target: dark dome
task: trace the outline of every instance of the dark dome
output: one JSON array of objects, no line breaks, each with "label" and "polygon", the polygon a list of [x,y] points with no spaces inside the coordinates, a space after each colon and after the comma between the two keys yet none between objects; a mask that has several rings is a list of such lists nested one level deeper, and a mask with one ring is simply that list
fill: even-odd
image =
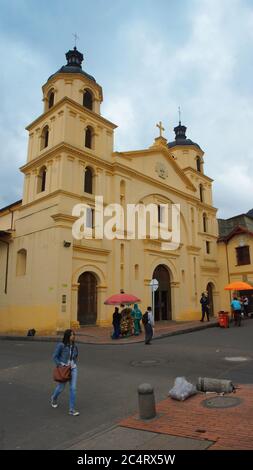
[{"label": "dark dome", "polygon": [[180,121],[178,126],[174,128],[175,135],[175,139],[173,142],[169,142],[168,145],[169,148],[172,148],[176,146],[195,146],[199,148],[201,151],[201,147],[198,144],[187,138],[185,134],[187,129],[186,127],[181,125],[181,123]]},{"label": "dark dome", "polygon": [[177,146],[195,146],[201,149],[201,147],[196,143],[194,143],[191,139],[187,139],[187,138],[185,139],[178,139],[172,142],[170,142],[168,143],[168,147],[171,148]]},{"label": "dark dome", "polygon": [[75,46],[73,50],[69,50],[66,54],[67,64],[63,66],[56,72],[49,77],[48,80],[60,73],[77,73],[83,75],[90,80],[96,82],[95,78],[92,76],[83,71],[81,66],[83,59],[83,55],[84,54],[80,53]]}]

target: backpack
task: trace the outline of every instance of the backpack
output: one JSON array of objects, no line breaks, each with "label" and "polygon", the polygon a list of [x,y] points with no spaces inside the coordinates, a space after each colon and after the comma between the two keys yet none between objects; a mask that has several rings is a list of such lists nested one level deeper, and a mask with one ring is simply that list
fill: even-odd
[{"label": "backpack", "polygon": [[143,316],[142,319],[143,324],[144,326],[148,324],[148,319],[149,321],[148,316],[148,312],[146,311]]}]

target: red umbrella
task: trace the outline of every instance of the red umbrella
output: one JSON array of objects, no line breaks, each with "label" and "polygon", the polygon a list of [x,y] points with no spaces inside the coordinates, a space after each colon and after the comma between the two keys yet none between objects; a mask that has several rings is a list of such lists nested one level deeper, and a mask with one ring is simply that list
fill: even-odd
[{"label": "red umbrella", "polygon": [[106,305],[114,305],[127,304],[131,304],[140,302],[140,299],[137,297],[136,296],[124,293],[121,294],[117,294],[110,297],[103,303]]}]

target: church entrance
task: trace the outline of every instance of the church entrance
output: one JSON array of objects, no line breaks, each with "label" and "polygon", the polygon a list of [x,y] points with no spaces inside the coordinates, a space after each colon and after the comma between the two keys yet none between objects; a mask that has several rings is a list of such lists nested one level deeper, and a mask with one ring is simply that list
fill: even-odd
[{"label": "church entrance", "polygon": [[79,285],[78,294],[78,314],[77,318],[80,324],[81,325],[96,324],[97,316],[97,280],[94,274],[90,272],[85,272],[80,275],[78,281]]},{"label": "church entrance", "polygon": [[154,313],[155,321],[168,320],[172,320],[171,303],[171,296],[170,275],[168,269],[163,265],[158,265],[154,271],[153,275],[153,279],[157,279],[159,283],[159,287],[155,293],[155,311]]},{"label": "church entrance", "polygon": [[209,311],[209,315],[212,316],[214,315],[214,310],[213,295],[214,285],[210,282],[209,282],[206,289],[208,293],[210,309]]}]

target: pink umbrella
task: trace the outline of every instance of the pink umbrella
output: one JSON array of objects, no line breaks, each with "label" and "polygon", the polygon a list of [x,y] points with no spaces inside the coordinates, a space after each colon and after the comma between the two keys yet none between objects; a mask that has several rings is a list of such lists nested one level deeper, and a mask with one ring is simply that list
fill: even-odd
[{"label": "pink umbrella", "polygon": [[103,303],[106,305],[113,305],[128,304],[132,304],[140,302],[140,299],[137,297],[136,296],[124,293],[120,293],[122,294],[117,294],[110,297]]}]

